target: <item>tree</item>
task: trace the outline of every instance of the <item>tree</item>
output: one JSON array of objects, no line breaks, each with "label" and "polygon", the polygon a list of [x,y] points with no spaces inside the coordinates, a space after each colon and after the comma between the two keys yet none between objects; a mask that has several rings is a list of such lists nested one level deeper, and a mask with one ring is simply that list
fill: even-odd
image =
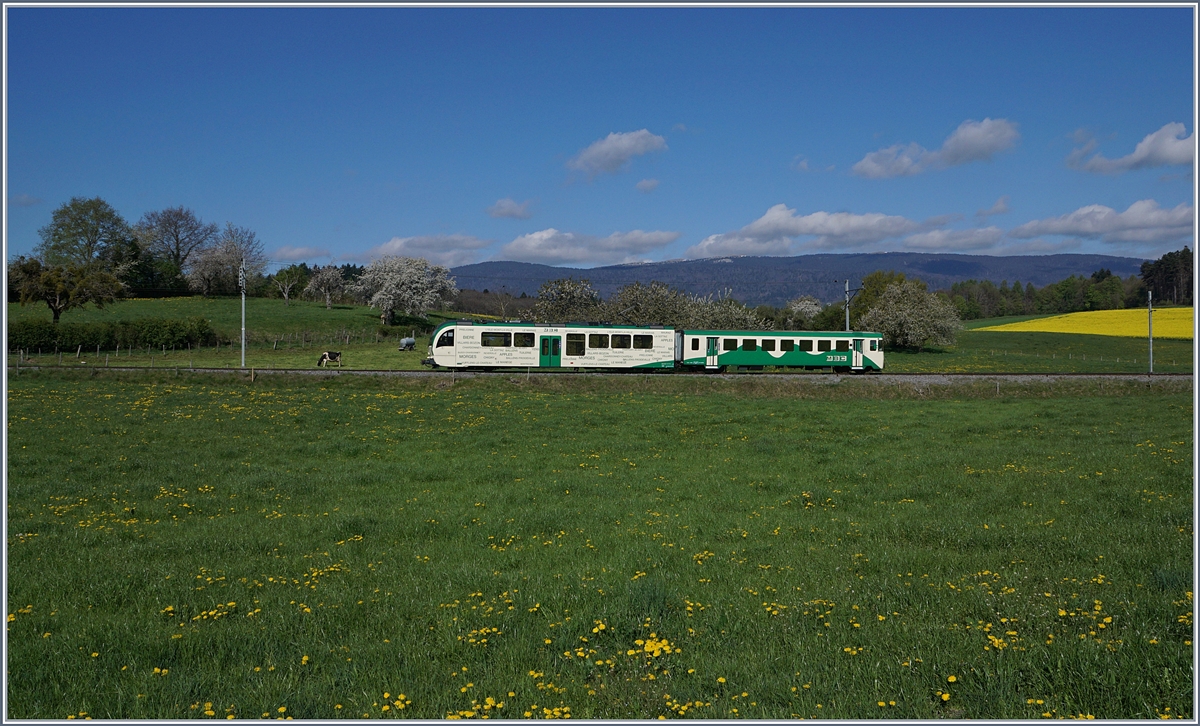
[{"label": "tree", "polygon": [[685,295],[660,282],[651,282],[648,286],[637,281],[621,288],[602,305],[598,317],[618,324],[641,325],[659,324],[668,325],[682,325],[688,317],[692,301]]},{"label": "tree", "polygon": [[1147,289],[1153,291],[1155,300],[1162,302],[1170,301],[1187,305],[1192,303],[1192,290],[1193,268],[1192,253],[1186,245],[1182,250],[1165,254],[1156,261],[1143,263],[1141,267],[1141,277]]},{"label": "tree", "polygon": [[956,333],[963,328],[954,307],[947,301],[927,291],[915,281],[903,281],[889,284],[876,303],[861,319],[861,328],[882,333],[885,346],[892,348],[914,348],[919,352],[929,345],[954,345]]},{"label": "tree", "polygon": [[332,264],[322,267],[315,267],[304,292],[305,295],[313,298],[324,297],[327,309],[331,309],[333,296],[340,295],[345,287],[346,282],[342,270]]},{"label": "tree", "polygon": [[372,307],[380,310],[381,323],[390,325],[397,311],[414,316],[423,316],[427,311],[452,298],[457,292],[453,279],[449,275],[449,269],[439,265],[431,265],[426,259],[394,256],[387,256],[373,261],[350,287],[350,291]]},{"label": "tree", "polygon": [[818,331],[843,331],[845,326],[845,310],[844,301],[837,301],[824,306],[817,315],[812,318],[809,325],[810,329]]},{"label": "tree", "polygon": [[783,313],[783,323],[788,330],[801,330],[808,329],[815,318],[821,311],[822,305],[818,299],[808,294],[789,301],[785,306]]},{"label": "tree", "polygon": [[539,288],[538,300],[533,309],[534,319],[539,322],[559,322],[597,320],[599,316],[601,300],[598,292],[594,290],[587,279],[576,280],[572,278],[547,281]]},{"label": "tree", "polygon": [[292,291],[300,287],[306,283],[308,278],[306,266],[294,265],[279,270],[269,278],[282,297],[286,306],[290,306],[290,299]]},{"label": "tree", "polygon": [[193,257],[216,243],[219,231],[215,223],[205,223],[190,210],[181,206],[158,211],[145,213],[134,229],[141,243],[158,256],[170,262],[178,276],[188,271],[188,263]]},{"label": "tree", "polygon": [[187,276],[190,286],[204,295],[223,294],[236,294],[239,290],[238,283],[239,269],[244,259],[246,272],[248,292],[256,288],[266,267],[267,259],[262,247],[254,232],[246,228],[227,223],[214,245],[202,249],[189,264]]},{"label": "tree", "polygon": [[130,237],[130,229],[122,216],[100,197],[88,199],[74,196],[70,201],[57,208],[52,214],[52,221],[38,231],[41,241],[34,250],[35,256],[46,266],[94,266],[103,251],[107,246],[119,244]]},{"label": "tree", "polygon": [[[850,306],[850,324],[852,330],[859,329],[861,317],[874,306],[889,285],[906,281],[905,273],[893,271],[875,271],[862,278],[859,292],[855,294]],[[836,329],[845,329],[844,302],[842,302],[843,318],[842,326]],[[915,281],[922,290],[926,289],[924,282]]]},{"label": "tree", "polygon": [[99,308],[118,299],[122,294],[122,285],[112,274],[95,266],[73,264],[46,266],[39,260],[22,256],[9,265],[9,280],[20,296],[21,305],[37,302],[45,302],[52,312],[53,322],[57,324],[62,313],[68,310],[81,307],[90,302]]}]

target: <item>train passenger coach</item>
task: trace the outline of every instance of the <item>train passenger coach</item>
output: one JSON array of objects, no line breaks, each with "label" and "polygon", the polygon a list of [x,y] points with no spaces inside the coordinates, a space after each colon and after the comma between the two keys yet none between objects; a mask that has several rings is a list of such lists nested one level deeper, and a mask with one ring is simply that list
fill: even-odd
[{"label": "train passenger coach", "polygon": [[511,368],[668,369],[677,368],[712,371],[761,369],[767,366],[859,372],[882,371],[885,362],[881,334],[875,332],[676,330],[660,326],[618,326],[598,324],[544,324],[528,322],[477,322],[464,320],[442,324],[434,331],[425,365],[449,368]]},{"label": "train passenger coach", "polygon": [[814,369],[827,368],[857,372],[881,371],[885,362],[881,334],[876,332],[806,331],[740,331],[680,330],[682,353],[678,359],[682,366],[696,369],[723,370],[730,368],[757,369],[768,366]]},{"label": "train passenger coach", "polygon": [[434,367],[466,368],[538,367],[551,368],[671,369],[676,366],[676,331],[662,326],[622,326],[579,324],[545,324],[518,322],[492,323],[476,323],[472,321],[459,321],[442,324],[433,332],[430,356],[423,362]]}]

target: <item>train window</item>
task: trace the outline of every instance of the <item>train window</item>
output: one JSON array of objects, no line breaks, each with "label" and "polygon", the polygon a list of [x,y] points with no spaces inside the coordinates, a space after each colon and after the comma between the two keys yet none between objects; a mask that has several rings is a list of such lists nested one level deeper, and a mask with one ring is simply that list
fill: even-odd
[{"label": "train window", "polygon": [[837,340],[836,343],[836,351],[850,351],[850,344],[848,340]]},{"label": "train window", "polygon": [[513,343],[514,347],[523,347],[527,348],[535,346],[535,337],[534,333],[523,333],[519,332],[513,334]]},{"label": "train window", "polygon": [[761,346],[763,351],[775,351],[775,340],[769,339],[764,339]]},{"label": "train window", "polygon": [[585,355],[585,334],[567,334],[566,351],[566,355],[571,356],[581,356]]},{"label": "train window", "polygon": [[631,346],[631,335],[627,334],[613,334],[611,337],[611,348],[629,349]]},{"label": "train window", "polygon": [[878,341],[874,339],[873,338],[870,342],[870,350],[873,351],[877,351],[877,343]]},{"label": "train window", "polygon": [[819,352],[830,351],[831,349],[831,340],[817,340],[817,349]]},{"label": "train window", "polygon": [[781,340],[780,343],[780,350],[784,352],[790,352],[794,350],[795,345],[793,340]]},{"label": "train window", "polygon": [[454,344],[454,329],[451,329],[444,332],[439,338],[436,347],[452,347]]},{"label": "train window", "polygon": [[737,349],[737,339],[727,338],[723,340],[723,351],[732,351]]},{"label": "train window", "polygon": [[608,348],[609,340],[609,336],[606,334],[590,334],[588,337],[588,348]]},{"label": "train window", "polygon": [[803,351],[811,352],[813,349],[813,342],[810,338],[806,340],[799,340],[799,349]]},{"label": "train window", "polygon": [[652,349],[654,340],[652,335],[633,335],[633,349]]},{"label": "train window", "polygon": [[547,337],[543,337],[541,341],[541,356],[549,356],[549,349],[550,339]]},{"label": "train window", "polygon": [[695,351],[699,351],[700,338],[692,338],[691,343],[691,350]]},{"label": "train window", "polygon": [[755,351],[757,348],[757,339],[743,339],[742,350],[747,351]]},{"label": "train window", "polygon": [[499,332],[483,332],[480,337],[482,346],[487,347],[511,347],[512,343],[512,334]]}]

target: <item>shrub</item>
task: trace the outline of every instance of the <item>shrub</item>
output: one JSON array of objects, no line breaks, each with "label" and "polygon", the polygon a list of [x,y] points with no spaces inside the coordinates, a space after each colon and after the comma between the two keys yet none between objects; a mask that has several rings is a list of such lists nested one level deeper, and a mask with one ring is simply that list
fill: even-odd
[{"label": "shrub", "polygon": [[11,322],[7,332],[9,350],[68,350],[82,346],[86,349],[114,349],[118,346],[150,347],[159,348],[163,346],[178,348],[190,345],[210,345],[216,342],[217,336],[209,321],[201,316],[180,319],[147,318],[129,321],[110,321],[87,323],[54,323],[47,321],[34,320]]}]

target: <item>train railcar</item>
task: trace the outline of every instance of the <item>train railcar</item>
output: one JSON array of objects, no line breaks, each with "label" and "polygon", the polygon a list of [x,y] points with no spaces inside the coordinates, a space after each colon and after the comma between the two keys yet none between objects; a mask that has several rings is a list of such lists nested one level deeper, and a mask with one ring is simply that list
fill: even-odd
[{"label": "train railcar", "polygon": [[670,369],[676,366],[676,331],[662,326],[618,326],[598,324],[547,324],[528,322],[491,322],[457,321],[443,324],[434,331],[429,356],[423,363],[436,367],[459,368],[503,368],[507,367],[641,369]]},{"label": "train railcar", "polygon": [[776,367],[843,370],[857,372],[881,371],[885,362],[879,332],[676,330],[662,326],[621,326],[577,323],[553,324],[526,322],[481,322],[462,320],[443,324],[433,332],[429,354],[423,363],[430,366],[461,369],[522,368],[612,369],[617,370],[678,368],[714,371]]},{"label": "train railcar", "polygon": [[757,369],[768,366],[813,369],[831,368],[838,370],[858,372],[881,371],[884,365],[882,335],[875,332],[682,330],[681,353],[679,364],[684,367],[716,371],[732,368]]}]

